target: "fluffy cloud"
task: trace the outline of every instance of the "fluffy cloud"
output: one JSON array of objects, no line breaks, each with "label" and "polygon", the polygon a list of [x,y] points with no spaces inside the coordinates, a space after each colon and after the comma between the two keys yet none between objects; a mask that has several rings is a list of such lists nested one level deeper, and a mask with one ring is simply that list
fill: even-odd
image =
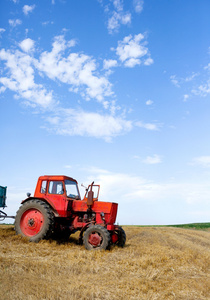
[{"label": "fluffy cloud", "polygon": [[[104,114],[93,112],[87,112],[83,110],[79,109],[65,109],[58,106],[53,114],[52,112],[45,118],[46,122],[46,126],[44,128],[50,131],[59,135],[63,135],[72,136],[76,135],[81,136],[89,136],[97,138],[103,138],[106,142],[110,142],[113,138],[117,136],[122,135],[132,130],[135,126],[143,128],[147,130],[154,131],[159,130],[160,125],[149,123],[138,122],[134,123],[133,121],[127,120],[120,115]],[[152,164],[161,163],[161,157],[157,155],[145,158],[144,163]]]},{"label": "fluffy cloud", "polygon": [[22,24],[22,21],[19,19],[9,19],[9,24],[11,27],[15,27]]},{"label": "fluffy cloud", "polygon": [[162,160],[160,156],[156,154],[152,156],[147,156],[146,159],[143,160],[143,163],[148,164],[158,164],[162,162]]},{"label": "fluffy cloud", "polygon": [[210,156],[199,156],[201,157],[196,157],[192,160],[192,164],[195,165],[197,165],[205,168],[209,168],[210,166]]},{"label": "fluffy cloud", "polygon": [[142,0],[134,0],[133,2],[135,10],[137,13],[141,13],[143,9],[143,7],[144,1]]},{"label": "fluffy cloud", "polygon": [[34,41],[32,39],[28,38],[19,43],[20,48],[25,52],[29,52],[34,50]]},{"label": "fluffy cloud", "polygon": [[[145,65],[149,65],[153,63],[153,61],[150,57],[148,49],[145,45],[145,42],[143,42],[145,36],[140,33],[141,34],[135,35],[133,38],[132,35],[126,36],[123,40],[118,42],[118,46],[115,51],[118,56],[120,61],[127,67],[133,67],[137,65],[139,65],[143,62]],[[146,58],[142,58],[145,57],[146,55]]]},{"label": "fluffy cloud", "polygon": [[181,88],[179,87],[185,83],[187,83],[193,81],[196,77],[200,75],[200,73],[191,72],[193,73],[188,76],[184,78],[185,77],[177,77],[177,75],[172,75],[171,74],[170,79],[172,83],[172,84],[179,88]]},{"label": "fluffy cloud", "polygon": [[179,80],[178,80],[176,75],[172,75],[171,74],[170,79],[173,85],[177,86],[175,87],[180,87],[180,85]]},{"label": "fluffy cloud", "polygon": [[[209,184],[204,183],[202,184],[185,182],[171,183],[156,183],[152,181],[139,176],[134,175],[125,173],[116,173],[105,170],[94,168],[89,168],[91,175],[88,179],[90,183],[93,180],[101,185],[101,195],[100,199],[103,201],[107,201],[108,198],[110,202],[116,202],[116,198],[120,205],[135,203],[137,206],[142,207],[142,200],[144,203],[148,201],[153,202],[153,204],[158,203],[160,206],[161,201],[172,201],[173,199],[177,202],[189,204],[202,203],[209,203],[209,199],[210,195],[209,190]],[[134,214],[134,211],[131,212]]]},{"label": "fluffy cloud", "polygon": [[111,33],[115,32],[119,29],[120,25],[121,24],[125,24],[123,25],[130,24],[131,22],[131,15],[130,13],[124,14],[117,12],[114,11],[108,21],[108,29],[109,33]]},{"label": "fluffy cloud", "polygon": [[210,71],[210,62],[208,65],[204,67],[204,70],[206,70]]},{"label": "fluffy cloud", "polygon": [[153,104],[153,101],[151,100],[147,100],[146,102],[146,106],[147,105],[149,106]]},{"label": "fluffy cloud", "polygon": [[27,15],[34,10],[35,6],[36,5],[24,5],[23,8],[23,12],[26,16]]},{"label": "fluffy cloud", "polygon": [[189,95],[187,94],[186,93],[183,97],[183,101],[185,102],[189,99]]},{"label": "fluffy cloud", "polygon": [[107,70],[111,68],[116,67],[118,64],[116,60],[108,59],[110,60],[104,60],[103,64],[104,62],[104,69],[108,69]]},{"label": "fluffy cloud", "polygon": [[138,127],[153,131],[157,131],[159,130],[161,125],[159,124],[149,123],[145,123],[141,121],[137,121],[135,125]]},{"label": "fluffy cloud", "polygon": [[5,29],[4,28],[0,28],[0,39],[2,37],[2,33],[6,32],[5,31]]},{"label": "fluffy cloud", "polygon": [[46,118],[46,120],[50,125],[50,131],[54,131],[56,134],[74,136],[72,135],[86,136],[90,136],[98,138],[102,138],[109,142],[114,137],[126,133],[132,129],[132,125],[131,121],[127,121],[121,117],[115,117],[109,114],[104,115],[97,113],[90,112],[86,112],[82,110],[68,109],[57,109],[54,115]]},{"label": "fluffy cloud", "polygon": [[26,103],[33,106],[36,105],[45,108],[53,103],[52,91],[48,92],[41,84],[37,84],[34,82],[34,78],[33,59],[28,55],[21,52],[17,50],[13,53],[8,50],[2,49],[0,52],[0,60],[5,61],[5,68],[8,72],[8,77],[0,77],[0,82],[4,87],[9,89],[16,93],[16,97],[21,97],[27,101]]},{"label": "fluffy cloud", "polygon": [[112,96],[111,85],[107,78],[103,76],[97,75],[97,66],[95,60],[89,56],[81,53],[71,53],[65,58],[65,50],[75,45],[75,41],[66,42],[63,36],[57,36],[53,44],[51,53],[46,51],[41,54],[39,61],[37,61],[36,66],[37,69],[47,75],[50,79],[57,80],[70,85],[72,91],[76,92],[78,91],[87,99],[94,98],[98,100],[99,102],[103,102],[105,96]]},{"label": "fluffy cloud", "polygon": [[206,97],[209,93],[210,95],[210,81],[209,79],[206,83],[202,84],[197,88],[192,90],[192,92],[194,95]]},{"label": "fluffy cloud", "polygon": [[107,26],[108,30],[109,33],[111,34],[115,32],[117,32],[121,25],[126,25],[131,23],[131,13],[129,12],[124,12],[123,7],[123,1],[121,0],[112,0],[109,2],[111,2],[113,6],[113,11],[112,9],[111,13],[106,5],[106,12],[108,9],[109,13],[110,17],[109,17]]},{"label": "fluffy cloud", "polygon": [[[107,15],[108,15],[107,28],[109,33],[112,34],[118,32],[119,28],[123,25],[129,25],[131,24],[132,16],[130,12],[131,11],[124,11],[123,2],[123,0],[112,0],[106,1],[100,0],[101,5],[104,6],[104,10]],[[135,12],[137,13],[141,13],[143,9],[143,5],[144,1],[142,0],[133,0],[133,4]]]},{"label": "fluffy cloud", "polygon": [[[0,50],[0,60],[5,62],[1,72],[5,71],[5,75],[0,77],[0,93],[3,93],[7,88],[15,93],[15,98],[21,99],[24,104],[32,107],[41,108],[42,112],[47,112],[46,123],[46,129],[60,135],[68,135],[91,136],[97,138],[101,138],[109,142],[113,137],[124,134],[132,130],[134,126],[141,127],[147,130],[159,130],[158,125],[148,123],[128,121],[121,114],[115,115],[120,109],[113,98],[107,100],[107,97],[112,96],[111,84],[105,75],[100,75],[97,66],[96,61],[91,57],[82,53],[70,52],[71,48],[76,45],[75,40],[66,41],[63,36],[57,36],[54,40],[51,51],[43,51],[38,58],[35,58],[33,53],[35,43],[32,39],[28,38],[18,43],[21,50]],[[63,108],[61,104],[55,100],[52,90],[45,88],[44,84],[37,83],[40,75],[42,79],[44,83],[44,77],[66,84],[71,92],[78,93],[84,98],[89,100],[92,98],[103,104],[103,106],[106,110],[106,113],[88,112],[82,110],[70,108]],[[115,60],[104,60],[104,69],[108,70],[112,67],[116,67],[119,63]],[[125,62],[131,55],[131,50],[125,57]]]}]

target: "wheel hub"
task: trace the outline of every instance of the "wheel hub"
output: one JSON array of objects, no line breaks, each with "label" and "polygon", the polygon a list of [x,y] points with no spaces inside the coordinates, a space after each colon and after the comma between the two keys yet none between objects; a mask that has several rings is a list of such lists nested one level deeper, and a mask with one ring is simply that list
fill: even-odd
[{"label": "wheel hub", "polygon": [[41,230],[44,223],[44,218],[42,213],[38,210],[34,208],[35,209],[30,209],[25,211],[22,216],[20,222],[20,226],[21,230],[25,236],[27,236],[31,237],[39,233]]},{"label": "wheel hub", "polygon": [[102,239],[101,236],[100,237],[98,233],[92,233],[89,237],[89,242],[92,246],[96,247],[100,245]]},{"label": "wheel hub", "polygon": [[33,226],[35,222],[34,219],[33,220],[32,218],[28,220],[28,224],[29,226]]}]

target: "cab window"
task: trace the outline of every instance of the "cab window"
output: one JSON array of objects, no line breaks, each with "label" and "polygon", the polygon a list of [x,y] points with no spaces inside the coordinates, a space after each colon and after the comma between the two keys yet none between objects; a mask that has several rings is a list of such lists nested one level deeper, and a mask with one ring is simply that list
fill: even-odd
[{"label": "cab window", "polygon": [[47,183],[47,181],[45,180],[42,181],[41,189],[41,193],[44,194],[46,193]]},{"label": "cab window", "polygon": [[76,182],[69,180],[65,180],[65,185],[67,197],[68,197],[78,200],[80,199],[80,197],[78,189]]},{"label": "cab window", "polygon": [[63,184],[62,181],[50,181],[49,186],[48,193],[51,194],[64,194]]}]

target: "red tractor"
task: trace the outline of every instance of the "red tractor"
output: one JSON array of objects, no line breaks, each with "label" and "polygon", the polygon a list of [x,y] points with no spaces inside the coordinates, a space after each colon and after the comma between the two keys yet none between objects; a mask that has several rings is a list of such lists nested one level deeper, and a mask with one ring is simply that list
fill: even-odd
[{"label": "red tractor", "polygon": [[79,242],[84,244],[87,250],[96,249],[107,249],[113,244],[124,247],[126,239],[125,231],[120,226],[114,225],[116,219],[118,203],[102,202],[98,201],[100,186],[93,183],[86,188],[86,193],[83,199],[81,200],[77,182],[75,179],[65,176],[41,176],[38,180],[33,198],[30,193],[27,194],[28,198],[22,201],[19,209],[17,212],[15,220],[15,227],[16,233],[29,238],[30,241],[37,242],[42,239],[47,238],[53,238],[62,239],[69,238],[70,234],[80,230]]}]

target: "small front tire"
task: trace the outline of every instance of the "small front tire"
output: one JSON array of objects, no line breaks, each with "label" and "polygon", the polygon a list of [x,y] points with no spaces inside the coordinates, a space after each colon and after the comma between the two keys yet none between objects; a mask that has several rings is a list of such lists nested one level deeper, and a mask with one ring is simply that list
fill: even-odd
[{"label": "small front tire", "polygon": [[110,234],[107,229],[102,226],[98,225],[92,225],[94,226],[90,226],[85,232],[83,236],[83,241],[86,249],[89,250],[98,250],[107,249],[110,243]]}]

